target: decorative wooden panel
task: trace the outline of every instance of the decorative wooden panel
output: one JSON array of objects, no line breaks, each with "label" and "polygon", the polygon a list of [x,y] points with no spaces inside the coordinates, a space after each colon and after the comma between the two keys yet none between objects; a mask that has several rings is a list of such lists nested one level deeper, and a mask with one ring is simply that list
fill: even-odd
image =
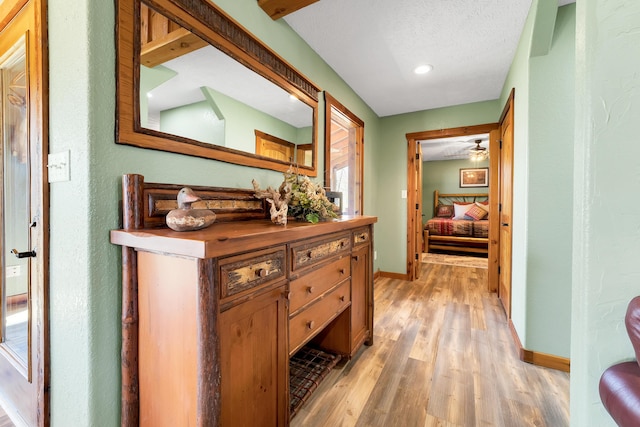
[{"label": "decorative wooden panel", "polygon": [[[146,183],[143,176],[134,174],[123,175],[123,194],[125,195],[123,203],[123,228],[128,229],[155,228],[166,228],[165,217],[170,210],[177,208],[177,195],[182,185]],[[210,209],[216,213],[216,222],[223,222],[241,220],[269,218],[265,200],[256,198],[252,189],[235,189],[214,187],[188,186],[203,200],[193,204],[193,208],[205,208]]]},{"label": "decorative wooden panel", "polygon": [[340,253],[345,253],[349,251],[351,247],[350,242],[350,235],[343,235],[333,237],[327,240],[300,245],[292,246],[292,270],[294,270],[313,265],[323,260]]},{"label": "decorative wooden panel", "polygon": [[220,276],[220,295],[222,299],[256,287],[269,282],[285,277],[286,273],[286,254],[285,247],[278,248],[229,258],[220,260],[219,264]]}]

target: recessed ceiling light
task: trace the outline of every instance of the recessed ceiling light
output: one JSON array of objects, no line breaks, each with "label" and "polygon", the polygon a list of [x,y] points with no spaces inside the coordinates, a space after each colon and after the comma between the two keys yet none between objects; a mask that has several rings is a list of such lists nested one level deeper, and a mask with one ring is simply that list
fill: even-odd
[{"label": "recessed ceiling light", "polygon": [[414,71],[415,74],[425,74],[429,72],[433,69],[433,66],[428,64],[424,65],[421,65],[415,68]]}]

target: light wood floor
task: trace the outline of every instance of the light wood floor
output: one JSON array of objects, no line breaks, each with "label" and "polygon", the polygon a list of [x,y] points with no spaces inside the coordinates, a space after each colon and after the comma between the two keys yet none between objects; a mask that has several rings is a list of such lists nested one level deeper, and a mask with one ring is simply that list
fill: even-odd
[{"label": "light wood floor", "polygon": [[519,361],[506,321],[504,312],[495,295],[486,292],[487,269],[422,263],[422,279],[412,282],[382,278],[375,282],[375,300],[374,347],[364,347],[351,362],[339,369],[334,369],[292,421],[292,427],[336,426],[439,426],[443,427],[490,426],[517,427],[521,426],[560,427],[569,425],[569,376],[565,373],[534,366]]}]

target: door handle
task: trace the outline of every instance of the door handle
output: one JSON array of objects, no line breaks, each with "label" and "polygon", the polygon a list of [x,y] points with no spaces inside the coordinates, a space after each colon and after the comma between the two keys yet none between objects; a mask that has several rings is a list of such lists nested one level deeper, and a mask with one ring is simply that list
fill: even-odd
[{"label": "door handle", "polygon": [[15,249],[12,249],[11,252],[18,258],[27,258],[36,257],[36,253],[34,250],[25,252],[19,252]]},{"label": "door handle", "polygon": [[509,226],[509,224],[507,223],[503,223],[500,225],[505,226]]}]

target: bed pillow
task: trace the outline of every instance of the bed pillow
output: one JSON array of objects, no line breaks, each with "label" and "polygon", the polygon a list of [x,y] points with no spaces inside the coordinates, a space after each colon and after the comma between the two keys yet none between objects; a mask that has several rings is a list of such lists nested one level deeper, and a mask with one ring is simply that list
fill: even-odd
[{"label": "bed pillow", "polygon": [[476,205],[488,212],[490,212],[489,205],[488,201],[484,202],[475,202]]},{"label": "bed pillow", "polygon": [[466,219],[476,220],[476,221],[484,219],[488,214],[486,210],[479,206],[475,204],[474,204],[464,215]]},{"label": "bed pillow", "polygon": [[453,205],[438,205],[436,209],[436,217],[445,218],[449,218],[453,217],[454,213],[454,209]]},{"label": "bed pillow", "polygon": [[454,203],[454,220],[460,220],[464,219],[466,212],[474,206],[476,206],[472,203]]}]

